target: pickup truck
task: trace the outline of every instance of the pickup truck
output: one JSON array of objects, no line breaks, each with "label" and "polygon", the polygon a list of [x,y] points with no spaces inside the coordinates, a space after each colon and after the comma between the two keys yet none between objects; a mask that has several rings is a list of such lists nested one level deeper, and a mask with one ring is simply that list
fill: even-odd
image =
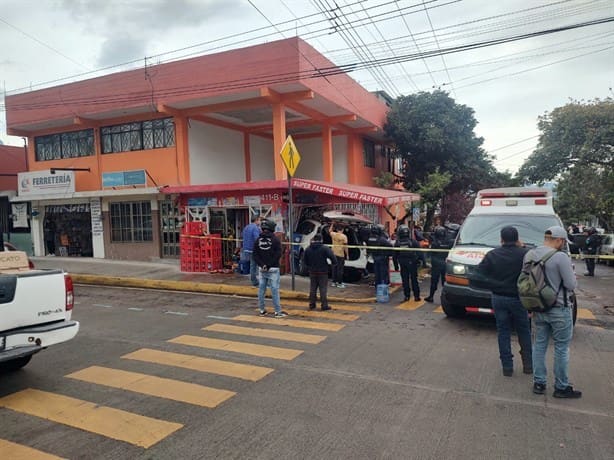
[{"label": "pickup truck", "polygon": [[68,274],[58,269],[43,270],[30,268],[26,254],[20,251],[0,251],[0,371],[12,371],[17,370],[28,364],[34,354],[50,346],[68,341],[75,337],[79,329],[79,322],[70,320],[74,303],[74,292],[72,280]]}]

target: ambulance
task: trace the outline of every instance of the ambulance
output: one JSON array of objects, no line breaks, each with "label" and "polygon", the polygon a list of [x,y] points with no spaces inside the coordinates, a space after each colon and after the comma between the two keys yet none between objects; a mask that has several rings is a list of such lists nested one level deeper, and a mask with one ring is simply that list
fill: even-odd
[{"label": "ambulance", "polygon": [[[445,281],[441,296],[442,309],[448,317],[461,317],[469,313],[487,314],[492,316],[491,293],[477,277],[477,266],[488,251],[500,246],[500,230],[506,226],[513,226],[518,230],[519,238],[526,247],[532,248],[542,244],[545,230],[552,226],[563,226],[553,207],[552,191],[545,188],[511,187],[507,188],[487,189],[478,192],[473,209],[462,224],[454,244],[447,257]],[[575,296],[572,297],[574,323],[577,310]]]}]

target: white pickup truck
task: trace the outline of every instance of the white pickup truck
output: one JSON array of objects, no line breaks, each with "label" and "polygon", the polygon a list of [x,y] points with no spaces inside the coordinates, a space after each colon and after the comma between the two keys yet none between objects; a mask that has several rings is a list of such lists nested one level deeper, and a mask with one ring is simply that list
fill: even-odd
[{"label": "white pickup truck", "polygon": [[0,251],[0,371],[11,371],[19,369],[26,365],[34,354],[50,346],[67,341],[75,337],[79,329],[79,322],[71,320],[74,298],[73,283],[69,275],[61,270],[44,270],[30,269],[28,259],[25,253],[16,251]]}]

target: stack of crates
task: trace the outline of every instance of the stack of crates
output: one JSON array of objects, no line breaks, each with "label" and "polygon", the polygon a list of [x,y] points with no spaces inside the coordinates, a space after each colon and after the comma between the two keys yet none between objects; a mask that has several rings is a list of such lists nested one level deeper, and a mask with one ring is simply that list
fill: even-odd
[{"label": "stack of crates", "polygon": [[180,235],[180,263],[181,271],[186,272],[210,272],[223,269],[222,256],[221,234],[214,234],[205,236],[199,235],[200,236],[185,234]]}]

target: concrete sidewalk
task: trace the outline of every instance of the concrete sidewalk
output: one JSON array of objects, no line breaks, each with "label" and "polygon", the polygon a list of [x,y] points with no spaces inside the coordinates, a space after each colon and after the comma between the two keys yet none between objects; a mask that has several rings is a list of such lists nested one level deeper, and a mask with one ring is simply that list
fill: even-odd
[{"label": "concrete sidewalk", "polygon": [[[256,297],[258,289],[252,286],[248,275],[231,274],[185,273],[180,271],[178,259],[167,259],[154,262],[132,261],[124,261],[76,257],[48,257],[30,257],[36,268],[43,269],[51,268],[60,269],[70,273],[75,283],[184,291]],[[355,284],[348,284],[345,289],[330,287],[328,293],[329,300],[336,302],[375,303],[374,287],[369,285],[368,279]],[[291,274],[281,276],[281,298],[286,299],[308,300],[309,278],[295,275],[295,290],[291,290]]]}]

